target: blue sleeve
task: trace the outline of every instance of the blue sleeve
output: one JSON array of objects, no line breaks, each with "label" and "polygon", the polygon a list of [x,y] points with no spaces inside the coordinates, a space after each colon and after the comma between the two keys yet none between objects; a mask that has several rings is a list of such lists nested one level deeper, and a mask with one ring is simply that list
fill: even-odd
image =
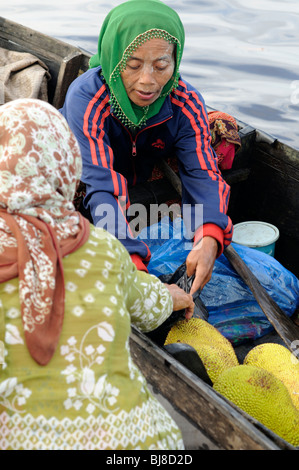
[{"label": "blue sleeve", "polygon": [[[221,247],[219,255],[231,241],[233,226],[231,221],[227,214],[230,192],[230,188],[223,178],[218,167],[217,158],[211,144],[211,139],[207,114],[203,98],[196,90],[181,80],[180,86],[172,99],[173,106],[177,106],[180,112],[176,113],[179,120],[178,127],[179,131],[176,137],[176,154],[178,159],[180,176],[182,181],[182,207],[185,223],[192,233],[202,229],[202,236],[209,235],[217,239]],[[194,239],[198,239],[198,234]]]},{"label": "blue sleeve", "polygon": [[64,105],[61,111],[77,139],[80,147],[82,157],[83,167],[81,180],[86,184],[86,195],[84,201],[85,208],[89,210],[94,225],[104,228],[121,241],[130,254],[138,255],[147,263],[150,257],[149,249],[142,241],[135,239],[131,232],[126,216],[129,201],[126,180],[122,175],[113,169],[113,152],[111,147],[107,130],[110,113],[109,97],[106,87],[101,81],[98,73],[94,69],[89,71],[74,81],[68,91]]}]

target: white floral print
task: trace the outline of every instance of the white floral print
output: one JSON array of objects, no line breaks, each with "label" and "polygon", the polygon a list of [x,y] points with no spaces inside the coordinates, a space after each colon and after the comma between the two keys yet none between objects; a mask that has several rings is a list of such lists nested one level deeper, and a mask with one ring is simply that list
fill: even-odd
[{"label": "white floral print", "polygon": [[[63,116],[52,106],[40,100],[20,99],[7,103],[0,107],[0,134],[1,138],[0,157],[0,209],[0,234],[1,280],[14,277],[19,277],[19,293],[21,304],[21,312],[27,345],[32,354],[39,354],[35,359],[43,364],[50,360],[50,356],[54,351],[52,346],[43,347],[46,342],[41,336],[47,335],[47,342],[52,334],[52,343],[56,345],[60,330],[57,325],[62,325],[60,319],[63,315],[64,309],[63,303],[55,300],[64,296],[64,288],[61,258],[78,247],[87,240],[89,224],[75,209],[72,202],[81,176],[82,162],[79,146]],[[54,302],[57,306],[53,315]]]},{"label": "white floral print", "polygon": [[[130,321],[145,331],[158,326],[171,311],[172,303],[168,291],[157,278],[136,270],[132,264],[128,254],[118,241],[100,229],[92,227],[89,241],[76,252],[64,258],[66,294],[66,308],[64,326],[58,348],[49,365],[43,368],[28,359],[20,316],[8,313],[14,308],[19,309],[16,293],[17,280],[13,279],[10,283],[0,284],[0,296],[6,321],[6,340],[7,360],[2,395],[0,393],[0,449],[73,449],[120,450],[124,449],[171,450],[184,449],[180,431],[166,411],[150,393],[145,379],[133,362],[130,352]],[[85,267],[86,275],[82,278],[75,273],[80,268],[82,259],[86,261]],[[109,273],[108,279],[102,277],[100,267],[105,266]],[[93,245],[96,255],[87,252]],[[98,240],[97,246],[89,243]],[[110,270],[109,262],[115,266]]]},{"label": "white floral print", "polygon": [[96,367],[104,361],[103,355],[106,349],[103,343],[99,343],[97,348],[87,342],[87,336],[94,330],[96,330],[99,338],[104,342],[112,342],[114,338],[114,332],[112,326],[106,322],[102,322],[88,330],[78,348],[76,337],[69,337],[67,344],[62,346],[60,351],[62,356],[64,356],[66,361],[73,364],[67,366],[61,373],[65,375],[67,383],[73,383],[72,387],[68,389],[68,397],[63,404],[68,410],[72,407],[77,409],[82,407],[85,401],[87,401],[86,410],[88,413],[92,413],[96,410],[108,411],[117,410],[116,404],[120,390],[109,383],[106,373],[96,379]]},{"label": "white floral print", "polygon": [[8,323],[6,326],[5,342],[8,344],[24,344],[24,342],[21,336],[18,328],[14,325]]},{"label": "white floral print", "polygon": [[18,381],[16,377],[13,377],[0,382],[0,405],[12,411],[20,413],[26,412],[21,407],[25,405],[27,400],[30,396],[32,392],[28,388],[24,388],[22,384],[18,384]]}]

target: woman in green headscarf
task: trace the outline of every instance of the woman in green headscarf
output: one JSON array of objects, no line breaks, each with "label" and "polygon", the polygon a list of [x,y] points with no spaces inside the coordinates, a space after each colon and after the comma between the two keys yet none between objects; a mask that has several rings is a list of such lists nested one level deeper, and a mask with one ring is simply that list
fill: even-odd
[{"label": "woman in green headscarf", "polygon": [[[131,127],[139,127],[151,117],[156,115],[160,110],[165,98],[178,84],[180,62],[184,45],[184,28],[176,12],[157,0],[145,1],[131,0],[118,6],[109,13],[103,23],[99,37],[98,46],[98,53],[93,56],[90,61],[90,67],[95,67],[101,65],[103,75],[110,88],[112,105],[117,114],[125,124]],[[141,45],[154,38],[159,38],[165,41],[166,45],[170,44],[175,45],[174,67],[170,79],[166,82],[160,95],[155,101],[148,106],[137,106],[128,98],[122,79],[122,73],[126,68],[128,59]]]},{"label": "woman in green headscarf", "polygon": [[[179,71],[184,45],[184,29],[178,14],[170,7],[158,0],[130,0],[112,9],[103,22],[98,41],[98,53],[91,57],[89,70],[71,85],[62,111],[79,142],[83,160],[83,170],[82,181],[85,186],[84,208],[95,225],[102,226],[119,238],[129,252],[138,269],[145,270],[150,258],[149,249],[142,241],[133,237],[126,216],[126,211],[129,205],[128,188],[149,179],[155,165],[161,159],[176,155],[182,184],[182,211],[187,231],[194,240],[194,246],[186,259],[188,275],[196,274],[191,293],[204,286],[210,278],[215,260],[232,240],[232,222],[226,214],[230,190],[219,172],[216,156],[212,148],[208,119],[203,99],[197,90],[181,78]],[[203,206],[203,211],[196,209]]]}]

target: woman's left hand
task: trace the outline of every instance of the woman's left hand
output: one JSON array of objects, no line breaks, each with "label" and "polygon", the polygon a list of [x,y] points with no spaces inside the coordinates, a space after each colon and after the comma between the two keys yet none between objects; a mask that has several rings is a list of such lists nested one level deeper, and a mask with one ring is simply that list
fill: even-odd
[{"label": "woman's left hand", "polygon": [[218,242],[213,238],[209,236],[205,236],[189,253],[186,260],[187,273],[188,277],[195,274],[195,276],[190,292],[191,294],[195,293],[198,289],[202,290],[205,284],[211,279],[212,273],[218,250]]}]

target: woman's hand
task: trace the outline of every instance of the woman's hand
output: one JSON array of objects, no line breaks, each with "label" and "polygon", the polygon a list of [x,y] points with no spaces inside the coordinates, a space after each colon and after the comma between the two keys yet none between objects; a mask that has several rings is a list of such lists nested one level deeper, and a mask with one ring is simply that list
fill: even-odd
[{"label": "woman's hand", "polygon": [[184,309],[186,310],[185,315],[186,319],[190,319],[193,315],[194,309],[194,302],[191,294],[188,294],[182,289],[175,284],[165,284],[165,285],[169,291],[173,301],[173,311],[176,311]]},{"label": "woman's hand", "polygon": [[213,238],[209,236],[205,236],[189,253],[186,260],[187,273],[188,277],[189,277],[195,273],[195,277],[190,291],[191,294],[195,293],[198,289],[202,290],[205,284],[211,279],[212,273],[218,250],[218,242]]}]

